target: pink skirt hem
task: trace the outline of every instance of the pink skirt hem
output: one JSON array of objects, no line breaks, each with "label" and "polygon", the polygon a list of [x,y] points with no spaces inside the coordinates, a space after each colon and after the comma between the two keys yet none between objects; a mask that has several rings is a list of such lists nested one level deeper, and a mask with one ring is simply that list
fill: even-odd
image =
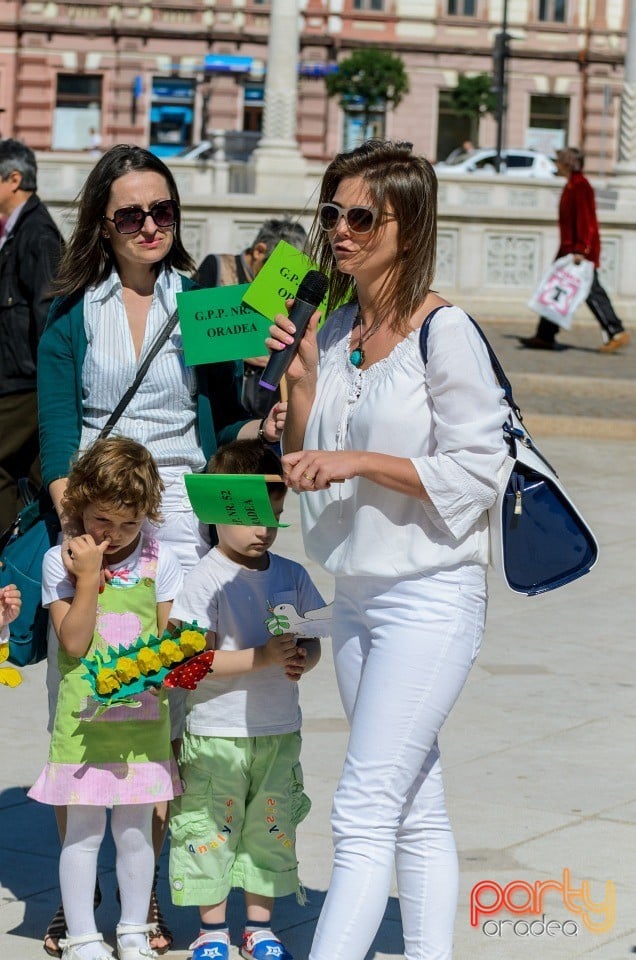
[{"label": "pink skirt hem", "polygon": [[172,759],[162,762],[95,764],[76,764],[48,763],[29,792],[29,797],[43,803],[64,806],[79,804],[107,807],[124,804],[153,804],[170,799],[183,793],[176,762]]}]

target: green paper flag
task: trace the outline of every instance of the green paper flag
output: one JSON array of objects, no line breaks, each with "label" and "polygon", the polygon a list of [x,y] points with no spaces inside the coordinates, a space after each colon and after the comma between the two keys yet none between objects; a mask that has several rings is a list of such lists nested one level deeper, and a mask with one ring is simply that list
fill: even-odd
[{"label": "green paper flag", "polygon": [[188,366],[262,356],[268,353],[264,342],[269,330],[270,321],[245,303],[243,298],[250,285],[241,284],[183,292],[176,294],[185,361]]},{"label": "green paper flag", "polygon": [[195,514],[203,523],[277,527],[286,527],[290,525],[276,521],[267,488],[265,475],[205,474],[185,474],[186,490]]},{"label": "green paper flag", "polygon": [[[285,301],[296,296],[301,281],[309,270],[318,269],[308,256],[283,240],[279,242],[243,296],[244,302],[272,321],[277,313],[288,314]],[[325,317],[327,294],[319,306],[322,312],[322,321]]]}]

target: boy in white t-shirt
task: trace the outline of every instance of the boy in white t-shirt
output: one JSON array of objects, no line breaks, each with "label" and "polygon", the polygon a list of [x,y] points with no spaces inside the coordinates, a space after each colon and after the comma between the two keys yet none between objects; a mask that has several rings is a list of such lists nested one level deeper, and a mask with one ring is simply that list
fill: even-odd
[{"label": "boy in white t-shirt", "polygon": [[[229,960],[230,941],[226,918],[226,901],[231,888],[237,885],[245,890],[247,920],[239,953],[243,958],[294,960],[270,928],[274,898],[300,892],[295,849],[296,826],[309,812],[310,802],[304,792],[299,758],[301,715],[296,680],[319,661],[320,641],[314,637],[300,640],[295,661],[237,678],[204,680],[189,696],[186,729],[179,762],[185,792],[171,806],[170,884],[174,904],[200,906],[201,930],[192,946],[194,960]],[[298,624],[306,614],[322,609],[326,605],[301,565],[269,552],[278,528],[218,525],[219,542],[189,574],[171,612],[171,622],[195,621],[208,629],[212,648],[228,650],[259,646],[267,641],[269,632],[311,633],[312,618],[308,619],[309,630],[288,630],[289,615]],[[209,464],[209,473],[281,474],[281,463],[276,454],[258,440],[238,440],[220,449]],[[286,486],[278,483],[267,483],[275,518],[282,514]],[[286,611],[287,620],[277,618],[276,612]]]}]

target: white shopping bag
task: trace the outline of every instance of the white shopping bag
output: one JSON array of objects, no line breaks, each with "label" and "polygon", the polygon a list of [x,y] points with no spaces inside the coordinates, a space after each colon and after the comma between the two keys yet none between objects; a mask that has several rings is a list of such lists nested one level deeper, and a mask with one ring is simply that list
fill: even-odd
[{"label": "white shopping bag", "polygon": [[589,296],[594,274],[594,265],[591,261],[584,259],[578,264],[574,264],[574,255],[569,254],[554,261],[545,272],[538,287],[528,302],[530,309],[565,329],[570,329],[576,308]]}]

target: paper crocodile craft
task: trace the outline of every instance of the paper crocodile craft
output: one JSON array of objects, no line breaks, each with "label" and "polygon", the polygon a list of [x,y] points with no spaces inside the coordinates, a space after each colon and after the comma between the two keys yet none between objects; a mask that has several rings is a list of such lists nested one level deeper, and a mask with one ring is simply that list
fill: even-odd
[{"label": "paper crocodile craft", "polygon": [[[91,683],[93,699],[99,704],[96,717],[111,706],[120,705],[137,706],[136,697],[153,687],[181,685],[178,678],[186,680],[188,689],[192,689],[203,675],[212,670],[213,652],[205,652],[206,643],[205,634],[196,623],[183,625],[181,629],[172,633],[165,631],[161,637],[150,635],[146,640],[140,637],[129,647],[108,647],[105,653],[97,652],[89,658],[80,658],[87,671],[83,677]],[[176,675],[172,681],[165,682],[173,670]],[[179,669],[193,664],[191,670]],[[196,668],[194,661],[201,658]]]}]

